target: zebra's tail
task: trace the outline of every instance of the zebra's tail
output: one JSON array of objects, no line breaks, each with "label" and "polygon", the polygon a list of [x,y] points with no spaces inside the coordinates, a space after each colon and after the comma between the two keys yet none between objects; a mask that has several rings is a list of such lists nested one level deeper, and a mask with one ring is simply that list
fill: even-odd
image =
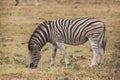
[{"label": "zebra's tail", "polygon": [[107,40],[106,36],[106,32],[104,32],[103,44],[103,47],[105,53],[106,44]]},{"label": "zebra's tail", "polygon": [[102,33],[101,32],[101,37],[99,39],[99,47],[102,47],[105,53],[106,44],[107,40],[106,34],[106,30],[105,27]]}]

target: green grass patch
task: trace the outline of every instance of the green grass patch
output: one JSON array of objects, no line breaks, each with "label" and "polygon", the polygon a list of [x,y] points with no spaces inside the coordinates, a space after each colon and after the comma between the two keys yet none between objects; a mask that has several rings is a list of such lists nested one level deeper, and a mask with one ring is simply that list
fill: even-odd
[{"label": "green grass patch", "polygon": [[8,56],[6,57],[0,56],[0,63],[1,65],[6,64],[10,64],[11,62],[10,58]]}]

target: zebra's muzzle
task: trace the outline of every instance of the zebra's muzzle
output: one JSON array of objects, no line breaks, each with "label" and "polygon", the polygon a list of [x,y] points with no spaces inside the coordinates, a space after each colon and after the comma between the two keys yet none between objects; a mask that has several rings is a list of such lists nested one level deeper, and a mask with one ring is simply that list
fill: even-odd
[{"label": "zebra's muzzle", "polygon": [[34,65],[32,62],[30,65],[30,68],[37,68],[37,65]]}]

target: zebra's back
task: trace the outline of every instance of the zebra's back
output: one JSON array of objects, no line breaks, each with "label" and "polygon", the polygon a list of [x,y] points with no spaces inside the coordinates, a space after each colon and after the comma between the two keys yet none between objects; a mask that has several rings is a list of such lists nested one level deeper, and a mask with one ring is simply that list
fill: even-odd
[{"label": "zebra's back", "polygon": [[98,40],[100,35],[104,31],[105,27],[103,22],[98,19],[91,17],[87,17],[85,18],[69,19],[59,19],[52,21],[50,25],[52,28],[52,41],[55,42],[55,41],[62,42],[67,43],[65,44],[78,45],[82,44],[87,41],[88,41],[88,38],[91,38],[95,40]]}]

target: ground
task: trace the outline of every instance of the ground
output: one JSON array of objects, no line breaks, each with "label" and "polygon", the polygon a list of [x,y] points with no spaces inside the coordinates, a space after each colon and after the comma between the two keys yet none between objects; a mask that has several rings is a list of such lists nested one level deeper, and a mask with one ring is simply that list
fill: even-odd
[{"label": "ground", "polygon": [[[22,1],[18,6],[15,6],[15,1],[13,0],[0,0],[0,80],[119,80],[120,78],[120,25],[120,0],[100,0],[102,1],[96,0],[85,0],[87,1],[81,0],[80,4],[72,4],[71,0],[65,3],[63,2],[52,0],[48,2],[48,0],[43,1],[41,0],[40,4],[39,6],[35,6],[32,0],[29,0],[28,4],[26,6],[22,5]],[[63,58],[59,49],[57,52],[55,66],[51,67],[50,66],[51,49],[51,45],[50,43],[46,44],[42,50],[42,56],[41,60],[37,69],[30,69],[29,66],[29,56],[28,52],[27,44],[23,45],[20,43],[28,42],[29,39],[32,33],[37,26],[37,25],[41,23],[45,20],[52,20],[60,18],[68,19],[73,18],[81,18],[89,16],[92,16],[100,19],[106,24],[107,34],[107,40],[108,40],[106,48],[105,57],[105,63],[102,65],[99,64],[91,68],[89,66],[93,57],[91,48],[88,42],[80,46],[77,46],[65,45],[71,64],[68,68],[65,68]]]}]

